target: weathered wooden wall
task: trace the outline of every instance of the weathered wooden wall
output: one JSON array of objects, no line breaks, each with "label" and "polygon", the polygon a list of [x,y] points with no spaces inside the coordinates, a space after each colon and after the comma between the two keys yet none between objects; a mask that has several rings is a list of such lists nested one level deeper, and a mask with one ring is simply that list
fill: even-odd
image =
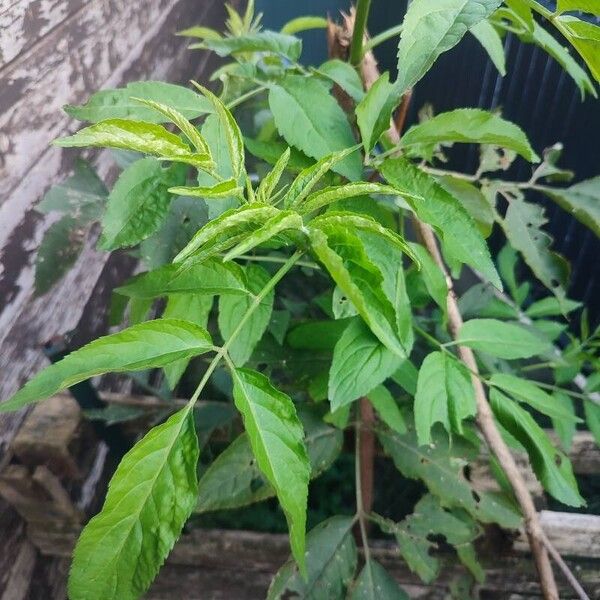
[{"label": "weathered wooden wall", "polygon": [[[128,0],[0,0],[0,401],[5,399],[46,362],[39,346],[52,337],[74,329],[81,330],[82,342],[105,329],[104,309],[109,290],[133,268],[131,260],[95,252],[93,231],[77,264],[53,290],[41,298],[33,297],[33,268],[37,247],[51,220],[34,211],[34,206],[49,186],[67,176],[77,153],[48,146],[52,139],[78,127],[60,108],[66,103],[79,104],[98,88],[116,87],[137,79],[157,79],[179,82],[202,77],[208,57],[204,53],[187,51],[187,40],[173,35],[176,31],[196,23],[222,24],[225,15],[221,0],[145,0],[139,3]],[[0,502],[0,598],[10,600],[31,597],[48,597],[48,586],[62,586],[61,565],[39,561],[35,548],[24,538],[22,522]],[[0,469],[3,463],[6,450],[22,418],[22,414],[0,416]],[[95,159],[102,175],[109,176],[110,162],[102,153]]]}]

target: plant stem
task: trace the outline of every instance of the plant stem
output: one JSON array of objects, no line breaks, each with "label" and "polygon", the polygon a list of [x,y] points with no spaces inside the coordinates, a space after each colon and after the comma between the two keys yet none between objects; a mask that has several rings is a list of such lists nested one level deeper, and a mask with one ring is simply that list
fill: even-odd
[{"label": "plant stem", "polygon": [[373,37],[369,39],[364,43],[362,53],[363,55],[378,45],[400,34],[402,30],[402,24],[400,24],[388,29]]},{"label": "plant stem", "polygon": [[221,360],[226,355],[228,350],[252,315],[265,298],[292,267],[296,264],[303,253],[302,251],[297,251],[288,259],[263,288],[254,298],[251,304],[240,320],[237,326],[223,346],[218,349],[216,354],[208,366],[194,393],[190,399],[188,405],[193,406],[198,399],[202,391]]},{"label": "plant stem", "polygon": [[351,64],[355,66],[359,65],[363,57],[363,43],[370,6],[370,0],[358,0],[356,8],[356,12],[349,57]]},{"label": "plant stem", "polygon": [[[287,259],[282,257],[274,256],[244,255],[240,255],[235,258],[244,260],[260,262],[285,263]],[[308,268],[318,270],[322,269],[318,264],[313,262],[297,260],[296,266]],[[224,256],[225,254],[220,255]]]},{"label": "plant stem", "polygon": [[362,420],[360,415],[358,415],[355,427],[355,475],[356,505],[357,515],[360,531],[365,559],[368,563],[370,560],[370,551],[368,541],[366,522],[366,516],[370,511],[366,511],[363,501],[363,479],[361,438],[363,433],[362,428]]},{"label": "plant stem", "polygon": [[236,98],[230,102],[226,105],[229,110],[236,107],[263,91],[267,89],[267,86],[263,84],[255,88]]}]

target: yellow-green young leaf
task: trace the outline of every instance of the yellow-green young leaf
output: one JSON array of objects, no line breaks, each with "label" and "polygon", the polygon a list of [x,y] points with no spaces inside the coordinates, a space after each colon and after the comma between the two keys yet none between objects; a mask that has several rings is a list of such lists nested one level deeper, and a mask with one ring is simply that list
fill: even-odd
[{"label": "yellow-green young leaf", "polygon": [[350,600],[409,600],[407,593],[401,588],[393,577],[376,561],[370,559],[365,564],[357,580],[350,596]]},{"label": "yellow-green young leaf", "polygon": [[407,432],[407,425],[400,409],[396,401],[388,390],[384,385],[380,385],[369,392],[368,397],[375,409],[380,419],[389,427],[398,433],[403,434]]},{"label": "yellow-green young leaf", "polygon": [[319,29],[327,27],[327,19],[320,16],[314,16],[308,15],[294,18],[287,22],[281,29],[281,33],[292,35],[302,31],[305,31],[311,29]]},{"label": "yellow-green young leaf", "polygon": [[180,265],[170,264],[134,277],[129,282],[114,290],[121,295],[133,298],[154,298],[167,295],[189,293],[208,295],[229,294],[247,295],[244,275],[240,267],[236,263],[224,264],[216,260],[209,260],[203,263],[193,263]]},{"label": "yellow-green young leaf", "polygon": [[573,414],[573,412],[566,409],[550,395],[545,392],[532,382],[506,373],[494,373],[489,381],[491,385],[499,388],[517,400],[528,404],[540,412],[550,417],[564,421],[581,422],[581,420]]},{"label": "yellow-green young leaf", "polygon": [[[208,319],[213,303],[213,296],[198,294],[177,294],[169,297],[161,318],[170,319],[183,319],[195,324],[203,328],[207,328]],[[189,363],[190,358],[184,358],[173,362],[165,366],[164,370],[170,389],[174,389]]]},{"label": "yellow-green young leaf", "polygon": [[494,27],[487,20],[483,20],[471,27],[470,31],[483,47],[486,51],[498,71],[502,76],[506,75],[506,70],[504,50],[502,39]]},{"label": "yellow-green young leaf", "polygon": [[360,318],[354,318],[336,344],[334,349],[332,362],[329,374],[328,394],[332,412],[352,402],[360,397],[368,394],[397,370],[403,359],[386,348],[373,334]]},{"label": "yellow-green young leaf", "polygon": [[187,163],[202,169],[211,165],[210,155],[191,152],[190,147],[177,136],[158,124],[122,119],[108,119],[80,130],[72,136],[58,139],[54,141],[55,145],[63,147],[104,147],[131,150],[160,157],[165,160]]},{"label": "yellow-green young leaf", "polygon": [[598,238],[600,235],[600,176],[595,177],[581,182],[567,188],[552,188],[544,187],[542,191],[545,195],[549,197],[566,211],[592,230]]},{"label": "yellow-green young leaf", "polygon": [[308,196],[313,188],[326,173],[341,161],[355,151],[354,147],[327,155],[315,163],[303,169],[294,180],[290,186],[283,199],[284,206],[294,206],[299,204],[302,200]]},{"label": "yellow-green young leaf", "polygon": [[264,177],[260,183],[256,193],[256,202],[268,203],[270,199],[289,161],[291,152],[290,148],[288,146],[278,159],[272,170]]},{"label": "yellow-green young leaf", "polygon": [[191,37],[196,37],[204,39],[219,39],[222,37],[220,33],[213,29],[207,27],[199,26],[193,26],[177,32],[176,35],[180,36]]},{"label": "yellow-green young leaf", "polygon": [[543,207],[537,204],[524,202],[521,195],[514,195],[511,199],[504,218],[501,223],[507,238],[513,248],[519,251],[527,264],[536,276],[557,298],[561,304],[565,301],[570,269],[568,262],[560,255],[550,250],[552,239],[541,227],[547,222]]},{"label": "yellow-green young leaf", "polygon": [[[249,264],[245,270],[248,286],[249,294],[245,296],[222,295],[219,300],[219,307],[218,322],[220,333],[226,342],[238,326],[240,319],[252,305],[256,294],[260,292],[270,280],[270,275],[266,270],[256,264]],[[243,366],[249,359],[256,345],[262,337],[268,326],[272,311],[274,298],[274,293],[270,292],[256,309],[230,346],[228,351],[231,358],[236,366]]]},{"label": "yellow-green young leaf", "polygon": [[531,357],[548,351],[550,345],[548,341],[542,337],[534,334],[517,324],[507,323],[494,319],[473,319],[465,322],[461,328],[457,339],[458,343],[499,358],[514,359]]},{"label": "yellow-green young leaf", "polygon": [[580,495],[569,458],[563,453],[554,447],[546,434],[529,413],[523,409],[515,402],[493,388],[490,394],[490,403],[495,416],[501,425],[526,448],[534,471],[546,491],[561,502],[570,506],[582,506],[586,503]]},{"label": "yellow-green young leaf", "polygon": [[308,533],[306,561],[307,577],[303,577],[294,563],[290,560],[278,571],[272,582],[267,595],[267,600],[283,600],[287,598],[343,598],[356,570],[357,560],[357,549],[352,533],[354,521],[351,517],[336,516],[323,521]]},{"label": "yellow-green young leaf", "polygon": [[124,457],[110,483],[102,511],[90,521],[84,529],[75,549],[68,585],[71,600],[136,600],[144,594],[154,579],[179,536],[196,503],[198,491],[196,470],[199,451],[191,405],[189,405],[173,415],[163,424],[153,428]]},{"label": "yellow-green young leaf", "polygon": [[422,480],[441,505],[448,508],[462,508],[479,521],[487,523],[497,523],[501,526],[510,529],[519,528],[521,521],[519,511],[502,495],[491,493],[476,493],[463,473],[469,458],[473,459],[478,454],[461,438],[454,438],[450,446],[446,435],[437,427],[433,434],[433,444],[424,446],[419,446],[414,430],[402,435],[389,431],[379,431],[378,436],[386,453],[390,455],[397,469],[406,477]]},{"label": "yellow-green young leaf", "polygon": [[49,366],[34,377],[8,401],[0,404],[0,412],[15,410],[48,397],[68,387],[95,376],[110,372],[119,372],[140,370],[163,366],[181,358],[192,357],[213,350],[212,340],[206,330],[186,321],[167,319],[158,319],[130,327],[120,332],[99,338],[78,350],[71,353],[60,361]]},{"label": "yellow-green young leaf", "polygon": [[389,83],[389,75],[386,70],[376,81],[356,107],[355,112],[365,150],[368,154],[378,141],[381,135],[390,128],[391,114],[399,102],[400,96],[395,86]]},{"label": "yellow-green young leaf", "polygon": [[308,484],[311,470],[306,447],[303,440],[304,434],[293,403],[288,396],[274,388],[264,375],[248,369],[233,369],[232,374],[234,385],[233,395],[236,406],[242,415],[254,455],[261,470],[275,489],[280,503],[286,515],[290,532],[290,541],[293,555],[302,573],[306,573],[305,537]]},{"label": "yellow-green young leaf", "polygon": [[[562,16],[557,18],[554,22],[559,29],[574,47],[583,59],[597,82],[600,82],[600,27],[591,23],[579,19],[571,16]],[[600,10],[596,6],[595,13],[596,16],[600,14]]]},{"label": "yellow-green young leaf", "polygon": [[235,180],[239,181],[240,176],[244,171],[244,144],[240,129],[228,108],[224,105],[222,101],[209,90],[196,82],[192,82],[211,103],[222,124],[225,129],[227,143],[232,169],[232,175]]},{"label": "yellow-green young leaf", "polygon": [[208,223],[198,231],[183,250],[175,257],[174,262],[179,263],[193,256],[198,261],[216,252],[222,252],[233,246],[242,239],[257,229],[269,218],[279,213],[275,207],[266,205],[249,204],[238,208],[231,209]]},{"label": "yellow-green young leaf", "polygon": [[471,27],[490,16],[500,4],[500,0],[444,0],[440,3],[433,3],[429,0],[414,0],[410,4],[403,22],[403,26],[398,49],[398,78],[396,84],[400,95],[418,82],[434,63],[439,55],[454,47]]},{"label": "yellow-green young leaf", "polygon": [[169,188],[169,192],[176,195],[213,199],[217,199],[228,198],[234,196],[243,196],[243,188],[237,184],[236,179],[231,179],[218,183],[212,186],[199,186],[195,187],[183,186],[177,186]]},{"label": "yellow-green young leaf", "polygon": [[[356,144],[348,121],[344,112],[325,86],[315,78],[309,78],[298,75],[287,75],[276,84],[272,84],[269,91],[269,104],[277,128],[288,144],[298,148],[308,155],[318,160],[334,152],[346,149]],[[360,179],[362,171],[360,154],[356,151],[331,168],[353,181]]]},{"label": "yellow-green young leaf", "polygon": [[531,147],[525,134],[517,125],[504,119],[493,113],[479,109],[459,109],[439,114],[417,125],[412,126],[402,137],[401,143],[405,148],[417,144],[452,142],[491,144],[513,150],[531,162],[538,162],[539,158]]},{"label": "yellow-green young leaf", "polygon": [[431,428],[436,423],[441,423],[449,434],[453,431],[462,434],[462,420],[475,415],[476,409],[473,388],[469,375],[454,360],[443,353],[437,351],[429,354],[422,363],[419,373],[414,405],[415,425],[419,445],[425,445],[431,443]]},{"label": "yellow-green young leaf", "polygon": [[280,211],[279,213],[267,219],[263,226],[251,233],[241,242],[229,251],[223,258],[224,262],[231,260],[249,251],[283,232],[287,230],[300,230],[303,226],[303,222],[301,217],[295,211]]},{"label": "yellow-green young leaf", "polygon": [[210,38],[205,38],[203,42],[191,45],[190,49],[208,49],[213,51],[222,57],[241,53],[264,52],[285,56],[295,61],[300,57],[302,47],[302,43],[300,39],[291,35],[266,30],[255,33],[250,33],[234,37]]},{"label": "yellow-green young leaf", "polygon": [[156,101],[139,98],[133,98],[133,99],[150,108],[164,115],[170,122],[174,123],[193,145],[199,153],[210,154],[210,150],[208,145],[195,126],[183,115],[178,111],[172,107]]},{"label": "yellow-green young leaf", "polygon": [[591,14],[597,16],[600,10],[597,0],[558,0],[557,5],[557,12],[560,13],[568,11],[577,11],[586,12]]},{"label": "yellow-green young leaf", "polygon": [[376,194],[383,194],[396,196],[400,193],[391,186],[376,183],[362,182],[353,182],[338,186],[330,186],[312,193],[298,206],[298,210],[303,214],[305,214],[316,211],[332,203],[345,199],[363,195]]},{"label": "yellow-green young leaf", "polygon": [[498,288],[503,287],[490,256],[488,248],[475,223],[459,201],[442,188],[434,179],[404,159],[385,160],[382,166],[382,172],[389,183],[398,189],[400,193],[406,193],[404,197],[419,218],[433,226],[443,241],[445,250],[456,260],[467,264],[480,272]]},{"label": "yellow-green young leaf", "polygon": [[122,247],[136,245],[156,231],[165,218],[172,198],[168,191],[169,187],[185,178],[185,171],[177,167],[163,169],[159,161],[153,158],[145,158],[133,163],[120,174],[108,198],[107,209],[102,219],[103,230],[100,245],[105,250],[111,250]]},{"label": "yellow-green young leaf", "polygon": [[84,121],[97,122],[109,119],[131,119],[156,123],[165,122],[169,119],[153,110],[145,107],[133,98],[142,98],[162,103],[175,109],[188,119],[193,119],[203,114],[213,112],[211,105],[206,99],[192,90],[179,85],[157,81],[139,81],[130,83],[124,88],[98,91],[89,98],[86,104],[79,106],[66,105],[63,109],[72,117]]},{"label": "yellow-green young leaf", "polygon": [[333,59],[324,63],[319,67],[317,72],[334,82],[341,88],[351,97],[357,102],[361,101],[365,94],[362,82],[356,68],[347,62],[337,59]]}]

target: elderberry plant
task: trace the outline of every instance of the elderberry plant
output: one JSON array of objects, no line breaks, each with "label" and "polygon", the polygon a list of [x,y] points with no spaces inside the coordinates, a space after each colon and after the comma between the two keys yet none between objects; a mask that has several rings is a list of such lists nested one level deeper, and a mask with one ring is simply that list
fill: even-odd
[{"label": "elderberry plant", "polygon": [[[533,0],[412,0],[402,24],[363,42],[369,2],[360,0],[348,63],[336,57],[313,69],[302,66],[299,31],[328,25],[320,16],[294,19],[277,32],[262,29],[251,2],[243,16],[230,7],[226,34],[199,26],[181,33],[201,40],[190,47],[207,49],[229,59],[212,77],[223,84],[218,96],[195,81],[191,88],[159,82],[140,82],[94,94],[85,105],[65,107],[70,116],[91,123],[56,146],[112,148],[122,169],[110,193],[88,165],[79,163],[73,176],[47,194],[39,210],[64,214],[48,231],[38,256],[37,289],[42,293],[75,261],[88,225],[101,221],[101,249],[133,248],[146,269],[113,292],[130,326],[86,345],[40,373],[0,407],[0,411],[17,410],[100,373],[162,370],[171,391],[186,372],[199,378],[188,403],[152,429],[125,455],[111,481],[102,511],[87,524],[75,549],[68,589],[71,599],[137,599],[147,590],[191,515],[244,506],[276,496],[287,518],[292,556],[274,578],[267,597],[387,599],[408,597],[369,551],[366,522],[395,537],[402,559],[427,583],[441,570],[435,542],[442,537],[475,580],[485,577],[473,544],[487,522],[515,530],[523,519],[499,461],[490,458],[498,490],[480,491],[465,473],[484,447],[474,420],[483,423],[476,385],[483,383],[496,428],[512,451],[526,453],[545,492],[569,507],[584,504],[567,454],[577,427],[586,424],[600,442],[598,330],[590,332],[584,310],[580,335],[567,328],[566,316],[582,307],[567,297],[569,264],[551,249],[543,207],[530,199],[530,192],[541,193],[600,235],[600,177],[566,186],[574,174],[558,167],[560,144],[537,154],[520,128],[497,113],[467,107],[436,115],[427,110],[405,133],[394,129],[394,113],[435,61],[469,32],[481,43],[502,75],[505,71],[502,37],[508,32],[543,49],[561,64],[584,95],[596,96],[600,70],[600,28],[572,12],[599,13],[595,1],[559,0],[555,12]],[[360,469],[362,431],[373,431],[384,453],[406,478],[421,480],[428,491],[400,523],[377,514],[364,501]],[[356,430],[356,516],[332,516],[305,534],[309,483],[335,463],[348,428]],[[198,475],[199,453],[211,432],[202,421],[206,392],[224,370],[230,378],[234,408],[222,423],[241,417],[243,432]],[[368,81],[360,61],[376,44],[399,34],[397,80],[385,73]],[[442,168],[453,144],[479,144],[481,164],[472,176]],[[530,162],[532,175],[527,181],[507,181],[503,174],[516,159]],[[522,262],[552,294],[532,302],[530,282],[522,280]],[[507,242],[494,261],[485,242],[493,230]],[[360,568],[353,528],[359,524],[365,556]],[[474,350],[477,362],[466,362],[460,348]],[[189,368],[191,358],[204,357],[200,371]],[[480,279],[473,285],[459,275],[467,270]],[[550,437],[539,421],[552,423],[557,437]],[[568,41],[592,76],[563,44]],[[433,244],[414,232],[434,232]],[[358,405],[375,411],[369,420]],[[233,114],[244,115],[244,132]],[[456,303],[453,279],[461,295]]]}]

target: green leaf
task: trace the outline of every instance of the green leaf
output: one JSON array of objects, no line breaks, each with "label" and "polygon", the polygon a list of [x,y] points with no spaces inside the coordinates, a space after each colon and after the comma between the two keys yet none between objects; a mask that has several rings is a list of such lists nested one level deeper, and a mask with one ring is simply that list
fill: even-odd
[{"label": "green leaf", "polygon": [[421,269],[419,273],[424,281],[426,288],[429,294],[442,310],[445,315],[447,308],[447,297],[448,291],[445,276],[426,249],[418,243],[408,243],[411,249],[421,264]]},{"label": "green leaf", "polygon": [[588,400],[583,401],[586,423],[588,428],[593,435],[596,442],[600,447],[600,405]]},{"label": "green leaf", "polygon": [[311,29],[317,29],[326,28],[327,24],[327,19],[319,16],[303,16],[297,17],[285,23],[281,30],[281,33],[292,35],[302,31],[305,31]]},{"label": "green leaf", "polygon": [[[183,319],[205,329],[207,328],[209,314],[211,310],[213,302],[213,296],[190,294],[176,294],[168,298],[167,303],[162,315],[162,319]],[[190,358],[184,358],[166,365],[164,369],[170,389],[174,389],[189,363]]]},{"label": "green leaf", "polygon": [[566,211],[592,230],[598,238],[600,235],[600,176],[595,177],[581,182],[567,188],[550,188],[544,187],[541,191],[560,206]]},{"label": "green leaf", "polygon": [[43,213],[59,212],[65,214],[81,223],[96,221],[101,215],[105,205],[108,192],[104,184],[90,164],[78,158],[75,165],[73,174],[59,184],[51,187],[37,206],[36,210]]},{"label": "green leaf", "polygon": [[216,114],[225,130],[225,134],[232,170],[232,176],[237,182],[244,171],[244,145],[242,135],[238,125],[228,108],[224,105],[222,101],[209,90],[196,82],[192,82],[195,87],[202,92],[212,105]]},{"label": "green leaf", "polygon": [[193,187],[185,186],[177,186],[169,188],[170,193],[182,196],[197,197],[207,199],[225,199],[237,196],[243,196],[243,188],[237,185],[236,179],[230,179],[211,186],[197,186]]},{"label": "green leaf", "polygon": [[201,135],[196,127],[183,115],[180,112],[168,105],[154,101],[137,98],[133,98],[142,104],[160,113],[165,116],[167,120],[175,124],[199,153],[210,155],[210,150],[206,141]]},{"label": "green leaf", "polygon": [[557,0],[557,13],[560,13],[570,11],[577,11],[586,12],[597,16],[599,8],[596,0]]},{"label": "green leaf", "polygon": [[209,222],[198,231],[182,251],[175,257],[174,262],[179,263],[191,258],[198,262],[203,260],[217,253],[225,251],[257,229],[268,219],[280,213],[275,207],[267,205],[248,204],[238,208],[231,209]]},{"label": "green leaf", "polygon": [[42,295],[49,291],[69,270],[76,261],[82,251],[88,227],[76,219],[66,215],[49,227],[45,232],[36,256],[35,269],[35,295]]},{"label": "green leaf", "polygon": [[418,371],[410,360],[406,359],[401,364],[399,368],[392,376],[393,381],[405,390],[410,396],[414,396],[416,392],[418,377]]},{"label": "green leaf", "polygon": [[517,125],[504,119],[493,113],[479,109],[459,109],[439,114],[419,124],[412,126],[403,136],[401,142],[404,147],[409,147],[413,145],[446,142],[454,142],[490,144],[513,150],[531,162],[538,162],[540,159],[531,147],[525,134]]},{"label": "green leaf", "polygon": [[176,135],[170,132],[161,125],[139,121],[120,119],[108,119],[82,129],[72,136],[56,139],[53,144],[62,147],[104,147],[131,150],[160,157],[160,159],[186,163],[201,169],[212,167],[212,162],[209,155],[205,154],[193,153],[185,142]]},{"label": "green leaf", "polygon": [[[355,142],[348,120],[337,102],[329,93],[326,87],[317,80],[296,75],[287,75],[276,84],[272,84],[269,91],[269,105],[278,130],[289,145],[295,146],[306,154],[318,160],[334,152],[354,146]],[[351,180],[357,180],[361,178],[362,167],[359,153],[355,152],[333,167],[338,172]]]},{"label": "green leaf", "polygon": [[390,128],[390,121],[392,113],[399,101],[400,97],[395,86],[389,83],[389,75],[387,71],[377,79],[364,97],[355,108],[357,122],[366,153],[370,152],[377,143],[382,134]]},{"label": "green leaf", "polygon": [[365,94],[362,82],[356,69],[347,62],[337,59],[332,59],[322,64],[316,72],[323,75],[335,83],[351,97],[354,101],[360,102]]},{"label": "green leaf", "polygon": [[90,521],[84,529],[75,549],[68,586],[70,598],[74,600],[105,600],[111,598],[122,600],[135,600],[145,593],[179,536],[196,502],[198,486],[196,472],[198,456],[198,444],[190,405],[173,415],[163,424],[153,428],[125,455],[111,481],[102,511]]},{"label": "green leaf", "polygon": [[547,222],[543,207],[537,204],[527,203],[519,196],[512,196],[504,219],[501,223],[507,238],[512,247],[521,253],[525,261],[539,280],[556,296],[561,304],[564,303],[570,268],[567,261],[561,256],[549,249],[553,239],[540,228]]},{"label": "green leaf", "polygon": [[303,153],[295,148],[291,148],[282,141],[272,140],[267,142],[256,139],[245,137],[244,142],[249,153],[257,158],[266,162],[274,166],[289,147],[290,151],[290,158],[287,167],[287,171],[300,171],[312,165],[313,161]]},{"label": "green leaf", "polygon": [[499,388],[517,400],[528,404],[540,412],[550,417],[564,421],[572,421],[576,423],[582,421],[572,413],[573,412],[563,408],[562,404],[556,401],[554,397],[549,395],[532,382],[507,373],[494,373],[489,380],[490,384]]},{"label": "green leaf", "polygon": [[349,517],[336,516],[323,521],[308,533],[306,558],[307,578],[302,576],[293,562],[287,562],[274,577],[267,595],[267,600],[281,600],[295,596],[299,598],[342,598],[354,575],[357,562],[357,550],[352,533],[353,519]]},{"label": "green leaf", "polygon": [[412,332],[409,303],[404,284],[403,271],[400,267],[402,258],[400,250],[388,243],[387,237],[356,230],[351,224],[349,216],[326,216],[311,221],[310,237],[313,250],[339,287],[350,300],[371,330],[388,349],[402,357],[406,357],[412,343]]},{"label": "green leaf", "polygon": [[371,559],[364,566],[357,580],[350,596],[350,600],[409,600],[409,597],[392,576],[377,562]]},{"label": "green leaf", "polygon": [[488,20],[483,20],[470,28],[470,31],[484,48],[501,76],[506,76],[506,68],[504,50],[502,39],[494,27]]},{"label": "green leaf", "polygon": [[448,508],[463,508],[476,520],[488,523],[494,522],[505,528],[514,529],[520,527],[521,517],[517,509],[501,496],[488,493],[475,493],[469,482],[464,475],[464,469],[469,459],[473,459],[472,448],[465,446],[465,442],[460,438],[453,439],[451,447],[445,435],[440,435],[440,431],[436,429],[433,436],[433,445],[419,446],[416,435],[413,431],[403,435],[390,432],[377,432],[385,451],[391,456],[395,465],[404,476],[414,479],[421,479],[432,494],[436,496],[441,505]]},{"label": "green leaf", "polygon": [[133,298],[152,298],[174,294],[189,293],[209,295],[228,294],[237,294],[244,295],[248,293],[245,284],[243,273],[238,265],[232,263],[226,264],[216,260],[210,260],[203,263],[196,263],[188,265],[168,265],[136,276],[115,290],[119,294]]},{"label": "green leaf", "polygon": [[399,366],[402,358],[387,349],[371,332],[361,319],[353,319],[338,341],[335,347],[329,375],[329,385],[328,394],[331,405],[331,410],[335,411],[362,396],[368,395],[373,389],[388,378]]},{"label": "green leaf", "polygon": [[528,307],[525,312],[526,315],[532,318],[537,318],[563,315],[578,309],[582,306],[582,303],[572,300],[566,299],[561,303],[554,297],[547,297],[535,302]]},{"label": "green leaf", "polygon": [[159,161],[153,158],[145,158],[133,163],[120,174],[108,198],[107,209],[102,221],[103,230],[100,247],[105,250],[112,250],[117,248],[136,245],[154,233],[166,218],[172,197],[168,191],[171,186],[185,178],[185,173],[176,168],[163,169]]},{"label": "green leaf", "polygon": [[70,116],[77,119],[96,123],[108,119],[130,119],[158,123],[170,120],[153,110],[145,107],[133,98],[141,98],[162,103],[176,110],[188,119],[193,119],[203,114],[212,112],[212,108],[209,102],[192,90],[175,84],[158,81],[140,81],[130,83],[124,88],[98,91],[89,98],[86,104],[79,106],[66,105],[64,109]]},{"label": "green leaf", "polygon": [[234,384],[233,396],[236,405],[242,414],[244,422],[256,460],[261,470],[275,489],[280,503],[288,520],[292,553],[302,572],[306,572],[305,543],[305,535],[308,485],[310,474],[310,465],[304,441],[303,429],[290,398],[274,388],[265,376],[257,372],[246,369],[234,369],[232,373]]},{"label": "green leaf", "polygon": [[399,192],[391,186],[376,183],[362,182],[354,182],[336,186],[330,186],[316,191],[312,193],[300,204],[296,203],[300,212],[306,214],[316,211],[328,205],[341,200],[369,194],[381,194],[397,196]]},{"label": "green leaf", "polygon": [[250,33],[238,36],[218,38],[211,39],[207,38],[201,43],[191,45],[190,49],[207,49],[215,52],[222,57],[241,53],[264,52],[282,55],[296,61],[300,56],[302,49],[302,41],[298,38],[294,36],[267,30],[255,33]]},{"label": "green leaf", "polygon": [[369,392],[368,397],[381,420],[389,427],[393,430],[401,434],[406,433],[407,429],[406,423],[401,411],[395,399],[385,386],[380,385]]},{"label": "green leaf", "polygon": [[566,453],[571,449],[574,437],[577,427],[576,423],[581,420],[577,418],[573,399],[565,393],[561,392],[554,392],[552,395],[554,402],[570,415],[570,419],[552,418],[552,425],[560,441],[561,446]]},{"label": "green leaf", "polygon": [[527,450],[534,472],[546,490],[559,501],[570,506],[582,506],[586,503],[579,494],[577,485],[569,458],[560,451],[554,448],[550,440],[531,415],[517,404],[496,390],[492,390],[490,394],[490,403],[493,411],[500,424],[524,446]]},{"label": "green leaf", "polygon": [[302,218],[294,211],[282,211],[267,220],[262,227],[250,234],[223,257],[223,261],[229,261],[248,252],[258,246],[287,230],[301,230],[303,226]]},{"label": "green leaf", "polygon": [[[218,320],[219,330],[224,340],[228,340],[238,325],[240,318],[252,305],[254,301],[254,295],[259,293],[270,280],[270,274],[258,265],[250,264],[245,269],[250,294],[245,296],[233,295],[222,295],[219,300],[219,311]],[[229,347],[229,354],[235,366],[243,366],[249,359],[255,347],[262,337],[269,323],[273,307],[274,293],[272,292],[265,297]]]},{"label": "green leaf", "polygon": [[[597,82],[600,82],[600,27],[589,22],[578,19],[567,15],[556,18],[553,22],[574,47],[585,62]],[[600,12],[596,6],[595,13],[596,17]]]},{"label": "green leaf", "polygon": [[459,331],[457,341],[460,345],[464,345],[479,351],[487,353],[499,358],[511,359],[528,358],[546,352],[550,346],[547,340],[532,333],[523,327],[510,323],[506,323],[493,319],[472,319],[464,323]]},{"label": "green leaf", "polygon": [[202,328],[185,321],[169,319],[158,319],[135,325],[115,334],[98,338],[80,349],[69,354],[62,360],[49,366],[34,377],[10,399],[0,405],[0,412],[12,411],[41,400],[77,383],[98,375],[110,372],[122,372],[161,367],[181,358],[191,357],[211,351],[213,347],[212,341],[208,333]]},{"label": "green leaf", "polygon": [[204,39],[219,39],[222,37],[220,33],[213,29],[207,27],[199,26],[193,26],[177,32],[176,35],[180,36],[193,37],[198,37]]},{"label": "green leaf", "polygon": [[472,383],[467,372],[460,367],[455,360],[445,355],[445,353],[436,351],[429,354],[423,362],[419,372],[414,407],[415,423],[418,441],[420,445],[431,444],[431,428],[437,422],[441,423],[449,433],[453,432],[463,433],[462,420],[475,415],[476,409]]},{"label": "green leaf", "polygon": [[[275,491],[262,474],[253,455],[247,433],[243,433],[230,444],[211,464],[199,482],[199,497],[195,512],[201,513],[242,507],[275,496]],[[343,432],[325,424],[322,420],[309,413],[301,414],[306,433],[305,441],[311,465],[311,479],[315,478],[327,469],[335,460],[341,451],[343,442]]]},{"label": "green leaf", "polygon": [[256,192],[256,202],[269,203],[276,187],[289,161],[291,152],[289,146],[281,155],[277,161],[273,169],[262,179]]},{"label": "green leaf", "polygon": [[540,47],[559,63],[561,66],[574,81],[579,89],[582,100],[587,92],[593,96],[597,98],[597,93],[592,82],[587,73],[572,56],[566,48],[542,26],[533,20],[533,26],[532,30],[519,35],[519,39],[527,43],[532,43]]},{"label": "green leaf", "polygon": [[291,329],[286,338],[287,344],[293,349],[304,350],[333,351],[334,347],[348,325],[348,321],[342,320],[335,321],[328,320],[324,321],[307,321],[296,326]]},{"label": "green leaf", "polygon": [[308,196],[313,188],[328,171],[354,151],[354,148],[350,148],[327,155],[315,163],[303,169],[294,180],[285,195],[282,201],[285,206],[298,206],[302,200]]},{"label": "green leaf", "polygon": [[[395,535],[401,553],[410,568],[426,583],[431,583],[439,574],[441,563],[434,553],[438,548],[435,538],[443,537],[446,543],[455,547],[460,557],[460,550],[464,548],[473,548],[472,543],[480,534],[479,527],[469,516],[462,512],[455,513],[443,508],[438,500],[430,493],[421,498],[414,508],[414,512],[399,523],[395,523],[377,516],[377,522],[385,532]],[[479,575],[481,568],[475,561],[475,574]]]},{"label": "green leaf", "polygon": [[491,233],[495,220],[495,212],[493,203],[486,197],[478,187],[467,181],[449,176],[445,176],[438,178],[438,183],[450,194],[458,200],[475,221],[483,237],[487,238]]},{"label": "green leaf", "polygon": [[445,250],[455,259],[466,264],[479,271],[498,288],[502,288],[501,282],[491,259],[488,249],[473,220],[459,202],[428,175],[404,159],[388,159],[382,165],[382,172],[389,183],[398,189],[400,193],[406,194],[405,198],[419,218],[433,226],[443,241]]},{"label": "green leaf", "polygon": [[471,27],[490,16],[499,5],[500,0],[446,0],[440,5],[433,4],[428,0],[413,0],[409,6],[404,19],[398,50],[398,78],[396,84],[400,95],[418,82],[434,63],[439,55],[454,47]]}]

